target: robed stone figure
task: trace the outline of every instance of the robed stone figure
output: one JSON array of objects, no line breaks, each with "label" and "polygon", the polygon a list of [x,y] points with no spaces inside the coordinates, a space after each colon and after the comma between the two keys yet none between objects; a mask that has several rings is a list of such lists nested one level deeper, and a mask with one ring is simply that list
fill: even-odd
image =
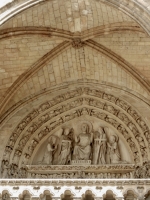
[{"label": "robed stone figure", "polygon": [[107,128],[105,127],[99,127],[98,131],[95,132],[94,137],[93,152],[93,159],[92,161],[94,165],[101,164],[106,164],[106,159],[107,143],[107,138],[106,134]]}]

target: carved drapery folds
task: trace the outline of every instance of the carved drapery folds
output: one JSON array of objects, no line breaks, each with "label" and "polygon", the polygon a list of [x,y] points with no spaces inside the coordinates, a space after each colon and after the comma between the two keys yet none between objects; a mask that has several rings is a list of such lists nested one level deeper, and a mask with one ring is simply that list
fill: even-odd
[{"label": "carved drapery folds", "polygon": [[[136,165],[136,173],[134,173],[134,177],[139,177],[138,166],[149,159],[149,151],[148,146],[150,146],[149,132],[149,128],[139,114],[126,102],[112,95],[96,89],[84,88],[78,88],[76,89],[54,98],[49,101],[44,103],[34,110],[20,122],[12,134],[6,146],[2,163],[2,177],[5,178],[9,177],[13,178],[18,177],[27,177],[26,165],[31,164],[31,159],[37,150],[41,145],[41,141],[48,139],[49,142],[46,149],[41,162],[46,165],[70,165],[71,163],[76,164],[77,162],[81,164],[83,160],[93,165],[114,164],[127,163],[121,157],[120,151],[118,145],[120,135],[121,136],[130,150],[132,153],[133,161]],[[79,118],[84,119],[84,116],[88,116],[88,122],[80,124],[80,130],[77,135],[74,132],[74,128],[65,126],[66,123],[73,123],[73,121]],[[92,120],[97,119],[102,123],[95,129],[91,129],[92,124],[90,121],[90,117]],[[107,133],[111,128],[112,126],[114,131],[115,129],[117,134],[112,135],[108,138]],[[109,177],[109,173],[98,176]],[[55,135],[54,132],[59,129],[60,133]],[[149,177],[149,172],[145,172],[145,177]],[[128,178],[132,176],[126,173]],[[104,122],[105,126],[101,126]],[[84,177],[83,173],[80,177]],[[92,176],[97,177],[97,174]]]}]

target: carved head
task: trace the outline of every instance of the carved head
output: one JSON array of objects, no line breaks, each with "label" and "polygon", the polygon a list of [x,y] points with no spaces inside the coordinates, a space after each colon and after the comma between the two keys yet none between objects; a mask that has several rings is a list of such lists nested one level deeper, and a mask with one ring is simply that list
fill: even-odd
[{"label": "carved head", "polygon": [[112,143],[116,142],[116,137],[113,135],[111,135],[109,139],[110,143]]},{"label": "carved head", "polygon": [[5,164],[7,167],[9,164],[9,163],[6,159]]},{"label": "carved head", "polygon": [[100,135],[101,135],[105,132],[104,131],[103,127],[99,126],[98,130]]},{"label": "carved head", "polygon": [[141,136],[137,136],[136,139],[140,142],[144,141],[143,140]]},{"label": "carved head", "polygon": [[69,128],[65,128],[64,133],[64,135],[68,135],[70,131],[70,129]]},{"label": "carved head", "polygon": [[48,142],[52,144],[52,145],[56,144],[57,140],[57,137],[53,135],[48,138]]},{"label": "carved head", "polygon": [[88,124],[84,123],[83,123],[81,127],[82,132],[85,132],[83,133],[87,132],[86,133],[90,131],[89,130]]}]

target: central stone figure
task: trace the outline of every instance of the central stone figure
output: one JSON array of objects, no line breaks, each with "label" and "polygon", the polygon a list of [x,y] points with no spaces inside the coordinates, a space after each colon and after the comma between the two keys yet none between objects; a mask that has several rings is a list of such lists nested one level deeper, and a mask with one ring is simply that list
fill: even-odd
[{"label": "central stone figure", "polygon": [[93,142],[93,133],[91,132],[90,131],[89,125],[87,123],[83,123],[81,126],[81,132],[77,137],[74,133],[74,137],[75,143],[73,154],[73,160],[90,160],[92,155],[91,143]]}]

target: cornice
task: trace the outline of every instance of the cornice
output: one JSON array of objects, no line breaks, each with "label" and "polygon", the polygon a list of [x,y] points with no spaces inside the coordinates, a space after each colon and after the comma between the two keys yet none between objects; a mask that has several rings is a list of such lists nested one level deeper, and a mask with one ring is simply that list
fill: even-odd
[{"label": "cornice", "polygon": [[3,185],[7,186],[8,185],[14,186],[23,185],[29,185],[33,186],[38,185],[42,185],[40,184],[47,186],[47,185],[56,186],[70,185],[75,186],[80,186],[87,185],[89,186],[98,185],[98,186],[113,185],[111,186],[116,185],[120,186],[127,185],[150,185],[150,179],[129,179],[131,180],[123,179],[86,179],[87,180],[81,179],[61,179],[57,180],[59,179],[33,179],[0,179],[0,183],[1,187]]}]

